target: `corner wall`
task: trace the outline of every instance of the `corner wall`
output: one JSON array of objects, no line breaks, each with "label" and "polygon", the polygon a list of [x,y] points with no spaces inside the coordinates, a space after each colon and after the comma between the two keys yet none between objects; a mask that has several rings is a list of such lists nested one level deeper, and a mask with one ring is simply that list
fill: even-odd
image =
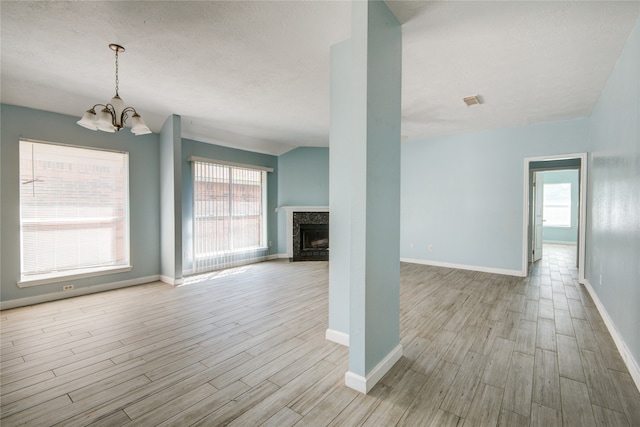
[{"label": "corner wall", "polygon": [[160,183],[161,251],[161,280],[172,285],[182,284],[182,218],[181,203],[182,195],[180,186],[181,172],[181,146],[180,142],[181,126],[181,118],[176,115],[171,115],[165,121],[159,137],[160,159]]},{"label": "corner wall", "polygon": [[[278,182],[277,187],[277,207],[284,206],[329,206],[329,148],[323,147],[301,147],[282,154],[277,159]],[[286,229],[286,213],[280,209],[277,214],[277,253],[282,254],[287,254]]]}]

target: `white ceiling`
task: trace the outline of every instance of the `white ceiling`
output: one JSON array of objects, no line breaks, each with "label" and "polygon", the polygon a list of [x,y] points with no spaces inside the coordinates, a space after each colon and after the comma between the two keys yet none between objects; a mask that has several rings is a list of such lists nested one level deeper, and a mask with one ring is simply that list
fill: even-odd
[{"label": "white ceiling", "polygon": [[[114,56],[107,44],[118,43],[127,49],[120,57],[120,94],[126,104],[136,108],[153,131],[158,131],[169,114],[182,115],[182,137],[277,155],[299,146],[329,146],[329,47],[350,37],[350,3],[346,1],[243,1],[37,2],[1,1],[1,102],[77,116],[96,103],[105,103],[114,95]],[[640,13],[640,2],[605,1],[531,2],[386,1],[403,26],[402,134],[410,140],[581,117],[590,113]],[[468,108],[461,98],[479,93],[485,104]]]}]

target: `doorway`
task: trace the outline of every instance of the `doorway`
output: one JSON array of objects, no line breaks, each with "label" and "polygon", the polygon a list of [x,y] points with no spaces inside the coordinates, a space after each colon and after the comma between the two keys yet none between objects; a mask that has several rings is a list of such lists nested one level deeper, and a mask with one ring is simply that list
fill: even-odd
[{"label": "doorway", "polygon": [[[586,183],[586,153],[565,155],[525,158],[524,171],[524,203],[522,269],[522,277],[528,276],[532,266],[544,256],[545,238],[544,231],[548,234],[555,233],[550,243],[558,244],[567,239],[572,232],[577,234],[577,243],[574,250],[578,271],[578,279],[580,283],[584,283],[585,233]],[[560,176],[560,171],[577,170],[577,196],[574,200],[577,204],[577,212],[562,201],[562,194],[567,191],[566,186],[559,185],[552,179],[547,178],[549,185],[545,185],[545,176],[549,177]],[[544,191],[546,187],[553,197],[547,197],[547,214],[545,215],[545,202]],[[548,231],[543,229],[545,218],[553,227],[547,227]],[[574,213],[571,218],[566,216]],[[553,171],[559,174],[548,173]],[[547,241],[551,236],[546,236]]]}]

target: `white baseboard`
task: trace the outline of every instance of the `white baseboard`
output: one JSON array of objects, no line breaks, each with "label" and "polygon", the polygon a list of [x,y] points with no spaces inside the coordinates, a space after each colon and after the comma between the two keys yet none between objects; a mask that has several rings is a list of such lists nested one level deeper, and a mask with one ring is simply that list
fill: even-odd
[{"label": "white baseboard", "polygon": [[577,246],[577,242],[561,241],[549,240],[545,240],[544,239],[543,244],[565,245],[563,246]]},{"label": "white baseboard", "polygon": [[167,276],[161,275],[159,280],[170,285],[177,286],[181,285],[185,282],[183,278],[175,279],[172,278]]},{"label": "white baseboard", "polygon": [[625,364],[629,370],[631,376],[639,392],[640,390],[640,368],[637,362],[628,348],[624,340],[616,330],[615,325],[591,284],[588,280],[585,280],[584,284],[587,289],[607,327]]},{"label": "white baseboard", "polygon": [[433,266],[449,268],[466,270],[490,273],[504,275],[523,277],[522,271],[496,268],[480,266],[459,264],[446,262],[428,260],[407,258],[401,258],[400,261],[403,262]]},{"label": "white baseboard", "polygon": [[281,254],[277,254],[277,258],[282,259],[288,259],[289,257],[287,253],[279,253]]},{"label": "white baseboard", "polygon": [[71,290],[17,299],[0,302],[0,310],[4,310],[14,308],[26,306],[84,295],[112,290],[153,282],[160,280],[160,275],[153,275],[144,277],[103,284],[86,287],[78,288]]},{"label": "white baseboard", "polygon": [[345,385],[363,394],[367,394],[379,381],[394,365],[402,356],[403,352],[402,347],[399,343],[369,374],[365,377],[355,374],[349,371],[345,374]]},{"label": "white baseboard", "polygon": [[326,329],[325,339],[344,346],[349,347],[349,334],[344,333],[336,330]]}]

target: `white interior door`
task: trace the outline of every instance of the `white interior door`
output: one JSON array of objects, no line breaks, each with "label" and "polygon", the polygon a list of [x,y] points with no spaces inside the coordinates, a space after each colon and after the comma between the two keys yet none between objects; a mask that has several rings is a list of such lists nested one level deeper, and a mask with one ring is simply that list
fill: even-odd
[{"label": "white interior door", "polygon": [[544,190],[544,175],[540,172],[534,172],[533,177],[534,183],[533,187],[534,191],[534,198],[533,222],[534,226],[533,233],[533,249],[532,260],[535,262],[541,259],[543,254],[543,212]]}]

